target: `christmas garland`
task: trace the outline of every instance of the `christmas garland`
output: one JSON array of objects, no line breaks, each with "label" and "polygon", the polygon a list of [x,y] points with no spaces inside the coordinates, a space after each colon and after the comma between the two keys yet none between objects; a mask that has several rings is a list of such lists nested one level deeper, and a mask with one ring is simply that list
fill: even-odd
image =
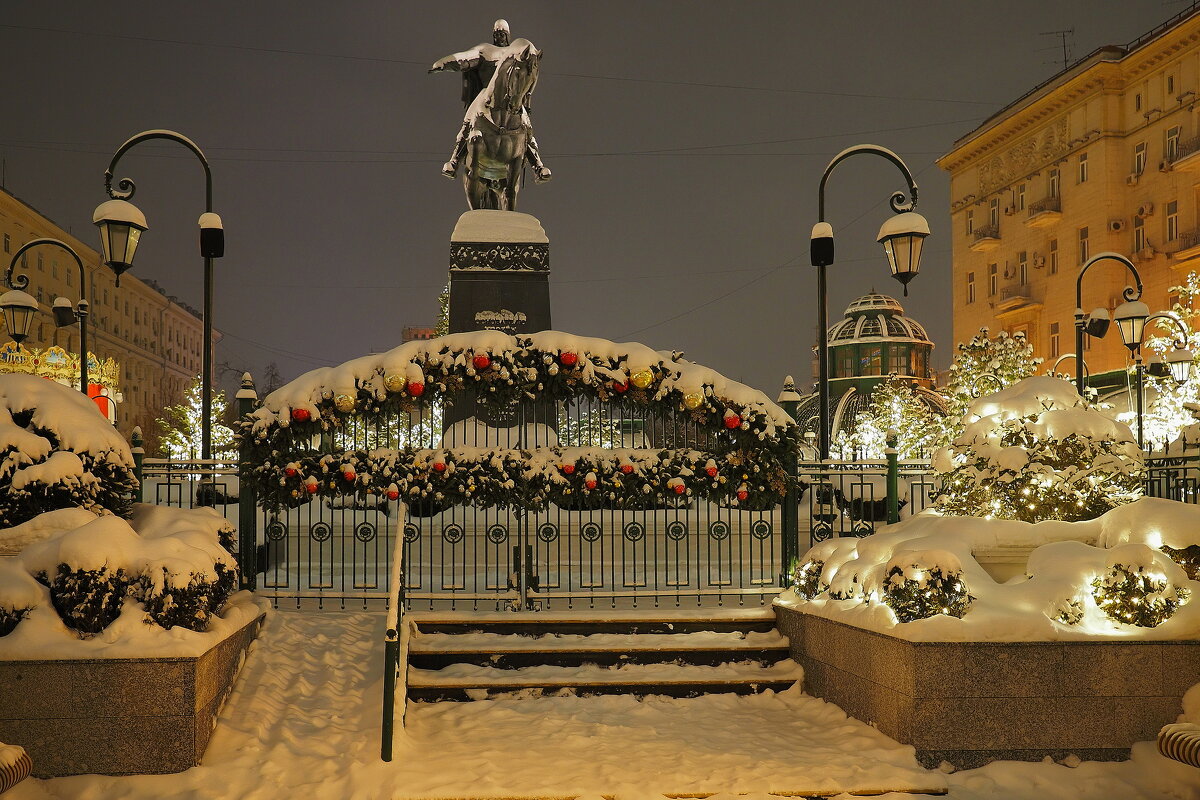
[{"label": "christmas garland", "polygon": [[768,510],[780,502],[787,487],[783,466],[752,451],[733,451],[718,459],[702,451],[580,448],[547,448],[536,450],[465,448],[351,450],[335,454],[310,453],[284,462],[269,459],[252,467],[251,476],[259,491],[258,502],[271,511],[301,505],[315,498],[330,499],[351,494],[365,507],[381,500],[402,501],[429,514],[459,504],[482,506],[542,508],[551,503],[567,510],[674,507],[696,499],[745,510]]},{"label": "christmas garland", "polygon": [[[626,345],[550,332],[521,336],[484,331],[409,343],[389,352],[310,373],[275,392],[240,424],[240,445],[262,504],[269,509],[298,505],[316,496],[371,495],[440,507],[454,504],[589,507],[642,508],[676,504],[691,497],[752,510],[776,506],[786,490],[785,460],[797,445],[795,422],[762,394],[688,361],[634,344]],[[505,410],[521,402],[597,401],[624,409],[676,412],[707,434],[710,450],[631,450],[548,447],[536,450],[481,450],[477,448],[314,451],[314,443],[359,424],[380,427],[438,405],[466,399],[486,409]]]}]

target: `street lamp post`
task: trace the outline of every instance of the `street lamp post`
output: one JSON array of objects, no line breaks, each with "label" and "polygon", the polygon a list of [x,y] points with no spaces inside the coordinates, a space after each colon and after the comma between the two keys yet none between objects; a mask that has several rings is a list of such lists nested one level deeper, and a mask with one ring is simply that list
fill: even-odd
[{"label": "street lamp post", "polygon": [[204,263],[203,354],[202,389],[202,459],[211,460],[212,345],[213,259],[224,256],[224,235],[220,217],[213,212],[211,171],[207,159],[196,144],[181,134],[167,130],[150,130],[134,135],[117,149],[105,174],[105,189],[111,199],[97,207],[93,220],[100,230],[104,260],[117,276],[117,284],[122,273],[130,268],[142,233],[148,229],[143,213],[129,202],[137,188],[130,178],[121,178],[114,190],[113,179],[117,163],[127,151],[138,144],[149,140],[164,139],[182,144],[196,156],[203,167],[205,178],[205,213],[200,216],[200,250]]},{"label": "street lamp post", "polygon": [[915,212],[918,190],[912,173],[898,155],[888,149],[875,145],[864,144],[847,148],[833,158],[822,175],[819,187],[819,222],[813,227],[810,242],[811,263],[818,269],[818,319],[819,337],[818,360],[819,423],[819,454],[822,461],[829,459],[831,430],[830,415],[826,268],[834,263],[834,240],[832,227],[825,219],[825,189],[829,176],[837,165],[849,157],[859,154],[874,154],[891,162],[900,169],[908,185],[908,195],[898,191],[890,197],[890,204],[895,215],[886,220],[879,232],[878,241],[883,245],[893,277],[903,285],[907,297],[907,283],[918,274],[924,239],[930,234],[926,219]]},{"label": "street lamp post", "polygon": [[[1164,312],[1158,312],[1147,317],[1145,323],[1155,320],[1166,320],[1175,325],[1178,336],[1173,340],[1174,350],[1167,354],[1166,363],[1161,362],[1151,363],[1150,372],[1157,377],[1164,377],[1169,373],[1178,384],[1184,384],[1189,380],[1193,363],[1193,355],[1187,346],[1189,332],[1186,326],[1174,315]],[[1137,433],[1139,447],[1144,448],[1144,377],[1146,369],[1139,351],[1135,364],[1135,378]]]},{"label": "street lamp post", "polygon": [[67,252],[77,264],[80,277],[80,301],[73,307],[69,299],[57,297],[52,305],[56,326],[61,328],[73,324],[77,318],[80,329],[80,390],[87,397],[89,388],[88,370],[87,317],[89,313],[89,305],[86,296],[86,276],[84,266],[80,257],[73,248],[59,240],[51,238],[38,238],[26,243],[15,252],[5,274],[5,283],[11,290],[0,297],[0,308],[3,312],[12,338],[19,344],[27,337],[37,306],[36,301],[24,291],[29,285],[29,276],[22,274],[14,275],[14,271],[24,254],[34,247],[43,246],[57,247]]},{"label": "street lamp post", "polygon": [[1082,282],[1085,275],[1092,266],[1103,261],[1114,261],[1123,265],[1133,276],[1137,288],[1126,286],[1123,291],[1124,303],[1116,309],[1113,316],[1125,345],[1134,355],[1140,366],[1140,348],[1146,320],[1149,315],[1148,307],[1140,301],[1143,289],[1141,278],[1134,265],[1128,258],[1113,252],[1104,252],[1092,257],[1081,267],[1077,279],[1075,322],[1076,334],[1076,388],[1080,395],[1084,394],[1083,354],[1085,332],[1091,323],[1094,335],[1103,336],[1107,329],[1106,311],[1102,317],[1096,312],[1089,316],[1082,311]]}]

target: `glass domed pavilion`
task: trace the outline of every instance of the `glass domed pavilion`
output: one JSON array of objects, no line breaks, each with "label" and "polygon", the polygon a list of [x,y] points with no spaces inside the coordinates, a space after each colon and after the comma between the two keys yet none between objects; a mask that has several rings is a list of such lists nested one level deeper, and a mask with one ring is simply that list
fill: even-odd
[{"label": "glass domed pavilion", "polygon": [[[904,315],[904,308],[895,298],[873,292],[854,300],[846,310],[843,319],[833,324],[828,330],[832,439],[840,432],[850,432],[857,415],[869,405],[871,392],[891,375],[910,379],[915,385],[915,394],[938,414],[946,414],[945,400],[932,389],[934,385],[931,358],[934,345],[921,323]],[[801,399],[796,419],[803,433],[818,433],[819,397],[815,392]]]}]

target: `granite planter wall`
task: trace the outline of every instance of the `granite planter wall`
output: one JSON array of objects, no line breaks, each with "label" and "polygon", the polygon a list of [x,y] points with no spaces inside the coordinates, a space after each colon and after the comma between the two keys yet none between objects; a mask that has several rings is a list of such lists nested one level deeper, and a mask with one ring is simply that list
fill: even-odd
[{"label": "granite planter wall", "polygon": [[198,657],[15,661],[0,661],[0,741],[22,745],[33,759],[35,776],[43,778],[88,773],[119,775],[180,772],[198,764],[211,736],[221,705],[232,688],[247,648],[257,635],[263,616],[258,617]]},{"label": "granite planter wall", "polygon": [[933,642],[912,642],[804,613],[794,608],[776,606],[778,629],[789,638],[792,657],[805,668],[804,691],[835,704],[893,738],[916,748],[919,762],[930,768],[945,760],[960,768],[972,768],[998,759],[1039,760],[1048,755],[1057,759],[1072,753],[1090,761],[1127,759],[1133,742],[1153,740],[1161,726],[1176,720],[1185,691],[1200,680],[1200,641]]}]

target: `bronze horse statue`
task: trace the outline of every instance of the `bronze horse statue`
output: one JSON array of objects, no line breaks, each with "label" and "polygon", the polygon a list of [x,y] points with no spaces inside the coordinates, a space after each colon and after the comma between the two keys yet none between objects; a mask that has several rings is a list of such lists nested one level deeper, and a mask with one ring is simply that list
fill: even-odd
[{"label": "bronze horse statue", "polygon": [[529,160],[535,171],[535,180],[542,182],[549,179],[551,173],[542,165],[533,142],[533,131],[528,111],[529,100],[537,81],[541,54],[527,39],[517,39],[500,53],[490,82],[469,105],[464,119],[465,147],[463,166],[463,184],[470,209],[515,210],[525,161]]}]

